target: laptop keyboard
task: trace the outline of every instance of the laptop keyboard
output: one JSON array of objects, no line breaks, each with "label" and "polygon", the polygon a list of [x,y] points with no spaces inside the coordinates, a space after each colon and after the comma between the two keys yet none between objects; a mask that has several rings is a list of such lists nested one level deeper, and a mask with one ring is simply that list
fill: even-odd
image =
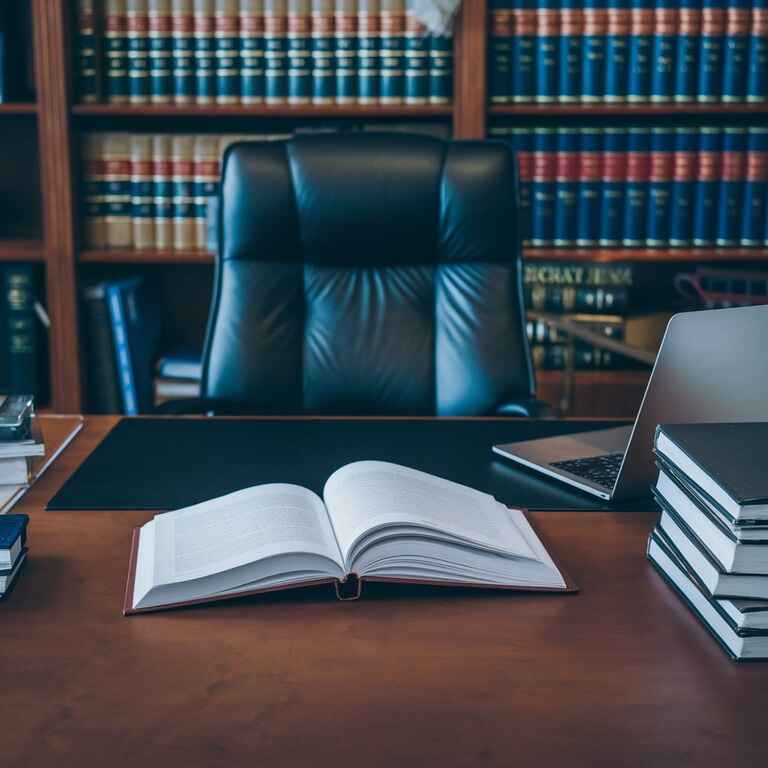
[{"label": "laptop keyboard", "polygon": [[584,478],[609,490],[613,488],[624,454],[620,453],[612,453],[580,459],[566,460],[551,463],[550,466],[563,470],[573,475]]}]

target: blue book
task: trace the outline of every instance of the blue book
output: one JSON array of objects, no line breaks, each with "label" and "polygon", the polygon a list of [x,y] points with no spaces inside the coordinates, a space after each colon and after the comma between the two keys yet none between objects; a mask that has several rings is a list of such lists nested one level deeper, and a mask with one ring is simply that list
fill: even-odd
[{"label": "blue book", "polygon": [[[414,14],[415,0],[407,0],[406,7],[406,24],[404,44],[404,75],[405,79],[404,92],[404,99],[406,104],[425,104],[429,102],[430,60],[430,36],[425,27]],[[511,28],[505,38],[509,46],[511,42]],[[492,47],[496,38],[492,37],[489,42],[489,51]],[[511,10],[507,10],[507,19],[511,22]],[[509,72],[507,72],[507,83],[506,90],[509,91],[508,80]],[[496,104],[504,101],[497,97]],[[493,84],[489,82],[489,89],[493,89]],[[489,67],[489,78],[493,73]],[[507,66],[509,60],[507,51]]]},{"label": "blue book", "polygon": [[173,93],[173,86],[171,73],[172,59],[172,43],[170,5],[170,0],[149,0],[148,6],[149,12],[149,20],[148,57],[150,101],[154,103],[166,103],[170,101]]},{"label": "blue book", "polygon": [[768,0],[753,0],[752,6],[751,25],[748,46],[747,67],[746,101],[751,102],[756,102],[768,100]]},{"label": "blue book", "polygon": [[357,36],[358,50],[357,60],[358,72],[357,86],[358,102],[362,104],[378,103],[379,87],[379,38],[378,33],[379,19],[379,0],[358,0],[357,8],[358,16],[358,32]]},{"label": "blue book", "polygon": [[671,190],[673,169],[674,129],[665,127],[655,127],[651,129],[650,168],[648,191],[646,245],[653,247],[662,247],[668,245],[670,230]]},{"label": "blue book", "polygon": [[702,102],[716,102],[720,100],[723,77],[722,67],[723,55],[723,37],[725,30],[725,14],[723,4],[724,0],[702,0],[702,21],[699,54],[699,75],[697,89],[697,101]]},{"label": "blue book", "polygon": [[535,0],[514,0],[515,6],[513,10],[514,26],[514,34],[511,55],[512,87],[512,98],[514,102],[527,102],[534,101],[536,84],[535,79],[535,47],[536,25]]},{"label": "blue book", "polygon": [[741,102],[745,100],[746,94],[747,59],[750,24],[750,0],[727,0],[725,27],[725,35],[723,43],[723,75],[721,99],[725,102]]},{"label": "blue book", "polygon": [[715,240],[720,170],[722,129],[714,127],[700,127],[698,131],[698,148],[696,168],[696,181],[694,187],[692,238],[694,246],[714,246]]},{"label": "blue book", "polygon": [[673,94],[675,102],[687,102],[694,101],[696,97],[698,80],[698,61],[701,31],[701,0],[680,0],[679,13],[679,28],[676,46],[676,62]]},{"label": "blue book", "polygon": [[689,127],[677,127],[675,131],[675,141],[673,167],[672,193],[670,211],[670,232],[669,241],[671,246],[686,246],[691,244],[692,237],[694,194],[698,140],[697,129]]},{"label": "blue book", "polygon": [[623,236],[622,245],[630,247],[645,246],[646,236],[647,214],[647,197],[649,178],[650,156],[650,129],[643,127],[630,127],[627,131],[627,161]]},{"label": "blue book", "polygon": [[26,540],[29,517],[25,514],[6,514],[0,516],[0,568],[11,568]]},{"label": "blue book", "polygon": [[214,16],[215,0],[194,0],[193,12],[194,44],[194,86],[196,102],[202,104],[210,104],[214,102],[216,94],[216,68],[215,49]]},{"label": "blue book", "polygon": [[150,94],[149,77],[148,0],[127,0],[126,6],[127,16],[127,55],[129,103],[140,104],[148,102]]},{"label": "blue book", "polygon": [[491,30],[489,43],[488,85],[490,103],[499,104],[509,103],[512,99],[512,52],[514,33],[513,0],[490,0],[489,7]]},{"label": "blue book", "polygon": [[335,80],[336,102],[340,104],[350,104],[355,102],[357,98],[357,78],[358,74],[357,53],[357,0],[335,0],[335,23],[334,27],[335,47]]},{"label": "blue book", "polygon": [[605,128],[603,132],[603,149],[601,157],[601,200],[599,242],[600,246],[616,246],[621,244],[623,239],[623,227],[627,153],[627,130],[623,128]]},{"label": "blue book", "polygon": [[577,245],[589,247],[598,245],[599,239],[601,196],[601,172],[600,155],[602,147],[602,131],[597,128],[582,128],[580,134],[579,177],[577,211]]},{"label": "blue book", "polygon": [[115,103],[123,103],[128,101],[129,87],[128,69],[129,61],[128,51],[127,10],[126,0],[109,0],[104,5],[104,25],[103,48],[105,71],[105,92],[108,102]]},{"label": "blue book", "polygon": [[606,102],[622,102],[627,100],[628,73],[629,57],[630,12],[627,0],[608,0],[607,9],[607,31],[605,57],[605,80],[604,97]]},{"label": "blue book", "polygon": [[533,154],[534,146],[533,129],[514,127],[512,131],[513,138],[512,142],[516,152],[518,167],[518,190],[520,213],[519,219],[523,244],[527,246],[531,244],[532,232],[532,191],[533,169]]},{"label": "blue book", "polygon": [[716,241],[717,246],[737,246],[740,241],[744,185],[746,165],[746,147],[747,133],[746,128],[728,126],[723,129],[721,172],[718,199]]},{"label": "blue book", "polygon": [[581,77],[582,13],[581,0],[561,0],[560,23],[560,41],[558,91],[558,101],[566,103],[578,102],[580,97]]},{"label": "blue book", "polygon": [[647,102],[650,94],[651,51],[653,27],[653,0],[631,0],[630,17],[630,34],[628,44],[628,66],[627,101],[632,102]]},{"label": "blue book", "polygon": [[750,127],[748,131],[746,165],[746,177],[744,185],[743,215],[741,229],[741,246],[754,246],[763,245],[768,235],[768,227],[766,206],[768,201],[768,127]]},{"label": "blue book", "polygon": [[604,99],[604,90],[605,53],[607,24],[607,12],[602,4],[602,0],[585,0],[583,15],[583,28],[581,74],[581,89],[580,98],[582,102],[597,102]]},{"label": "blue book", "polygon": [[404,61],[405,5],[403,0],[380,0],[379,57],[380,74],[379,81],[379,101],[383,104],[401,104],[404,99]]},{"label": "blue book", "polygon": [[539,102],[548,103],[556,101],[559,88],[558,78],[559,72],[559,51],[560,47],[559,30],[559,13],[557,9],[559,0],[539,0],[536,12],[536,35],[535,46],[536,74],[535,101]]},{"label": "blue book", "polygon": [[453,93],[453,37],[448,35],[438,35],[434,34],[429,36],[429,75],[428,96],[430,104],[446,104],[451,102]]},{"label": "blue book", "polygon": [[651,57],[652,65],[651,69],[650,98],[652,102],[665,102],[672,101],[676,66],[675,60],[678,17],[677,0],[656,0],[654,11],[654,22],[652,38]]},{"label": "blue book", "polygon": [[135,415],[139,414],[138,397],[134,372],[131,363],[128,342],[126,313],[120,283],[108,283],[106,287],[107,303],[111,326],[116,368],[122,397],[123,411],[126,415]]},{"label": "blue book", "polygon": [[239,27],[240,79],[239,90],[241,104],[259,104],[264,102],[264,26],[263,3],[259,0],[240,0],[239,9]]},{"label": "blue book", "polygon": [[533,176],[531,193],[532,201],[532,233],[531,242],[534,247],[538,247],[552,245],[555,219],[556,146],[557,142],[555,129],[550,128],[534,128]]},{"label": "blue book", "polygon": [[310,0],[288,0],[287,9],[287,80],[288,102],[292,104],[306,104],[311,101],[312,89],[311,40],[310,41],[311,27]]},{"label": "blue book", "polygon": [[193,9],[192,0],[172,0],[172,76],[174,100],[178,103],[189,103],[193,101],[195,83],[194,72],[195,60],[194,49]]},{"label": "blue book", "polygon": [[312,92],[312,102],[318,104],[329,104],[334,102],[336,93],[334,21],[334,0],[312,0],[311,48]]},{"label": "blue book", "polygon": [[572,246],[576,244],[578,201],[577,195],[578,185],[579,157],[579,131],[574,128],[557,129],[555,204],[554,246]]}]

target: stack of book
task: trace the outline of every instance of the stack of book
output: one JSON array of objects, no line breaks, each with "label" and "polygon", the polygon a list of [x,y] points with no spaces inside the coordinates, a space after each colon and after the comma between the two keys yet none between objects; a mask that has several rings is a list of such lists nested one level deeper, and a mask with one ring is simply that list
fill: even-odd
[{"label": "stack of book", "polygon": [[530,102],[606,102],[761,102],[768,99],[768,8],[762,0],[566,0],[490,0],[489,87],[491,103]]},{"label": "stack of book", "polygon": [[540,247],[691,247],[747,247],[768,245],[768,128],[761,126],[694,127],[526,128],[499,126],[491,129],[491,136],[512,142],[518,155],[524,244]]},{"label": "stack of book", "polygon": [[661,517],[648,542],[648,558],[731,656],[736,659],[768,658],[768,484],[764,449],[768,438],[768,423],[739,423],[735,424],[684,424],[662,425],[657,428],[654,445],[660,472],[653,493],[662,510]]},{"label": "stack of book", "polygon": [[183,349],[165,355],[158,360],[155,368],[156,374],[154,382],[154,402],[156,406],[160,405],[170,400],[199,397],[200,393],[200,384],[202,372],[201,355],[198,351]]},{"label": "stack of book", "polygon": [[27,557],[27,534],[28,516],[20,514],[9,514],[0,516],[0,600],[6,596],[14,583]]},{"label": "stack of book", "polygon": [[452,100],[452,37],[429,34],[413,12],[413,0],[103,0],[79,0],[76,60],[81,101],[141,104],[304,105],[309,104],[447,104]]}]

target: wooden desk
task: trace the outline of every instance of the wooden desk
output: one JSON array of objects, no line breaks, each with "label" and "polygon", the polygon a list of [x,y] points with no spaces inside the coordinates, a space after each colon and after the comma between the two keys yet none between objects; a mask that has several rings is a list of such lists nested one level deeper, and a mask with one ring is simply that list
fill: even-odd
[{"label": "wooden desk", "polygon": [[542,512],[533,516],[583,590],[575,596],[446,593],[400,589],[351,603],[337,603],[327,591],[262,598],[127,619],[120,615],[131,529],[151,517],[147,512],[45,512],[42,506],[114,422],[109,418],[93,418],[59,461],[27,495],[17,509],[30,514],[30,560],[13,594],[0,607],[2,763],[7,766],[302,766],[477,766],[481,765],[656,766],[757,766],[764,763],[768,742],[764,721],[768,664],[732,664],[644,559],[645,543],[656,513]]}]

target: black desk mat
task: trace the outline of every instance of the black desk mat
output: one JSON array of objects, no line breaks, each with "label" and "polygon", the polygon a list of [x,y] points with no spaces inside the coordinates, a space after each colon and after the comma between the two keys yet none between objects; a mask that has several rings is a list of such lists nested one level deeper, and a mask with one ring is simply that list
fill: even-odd
[{"label": "black desk mat", "polygon": [[647,498],[614,506],[512,464],[490,451],[493,444],[615,426],[617,422],[577,422],[498,420],[365,420],[175,419],[140,418],[121,420],[48,503],[48,510],[171,509],[183,507],[253,485],[269,482],[297,483],[321,494],[327,476],[344,464],[363,459],[391,461],[438,475],[489,493],[507,505],[541,509],[597,510],[601,509],[646,510],[654,507]]}]

